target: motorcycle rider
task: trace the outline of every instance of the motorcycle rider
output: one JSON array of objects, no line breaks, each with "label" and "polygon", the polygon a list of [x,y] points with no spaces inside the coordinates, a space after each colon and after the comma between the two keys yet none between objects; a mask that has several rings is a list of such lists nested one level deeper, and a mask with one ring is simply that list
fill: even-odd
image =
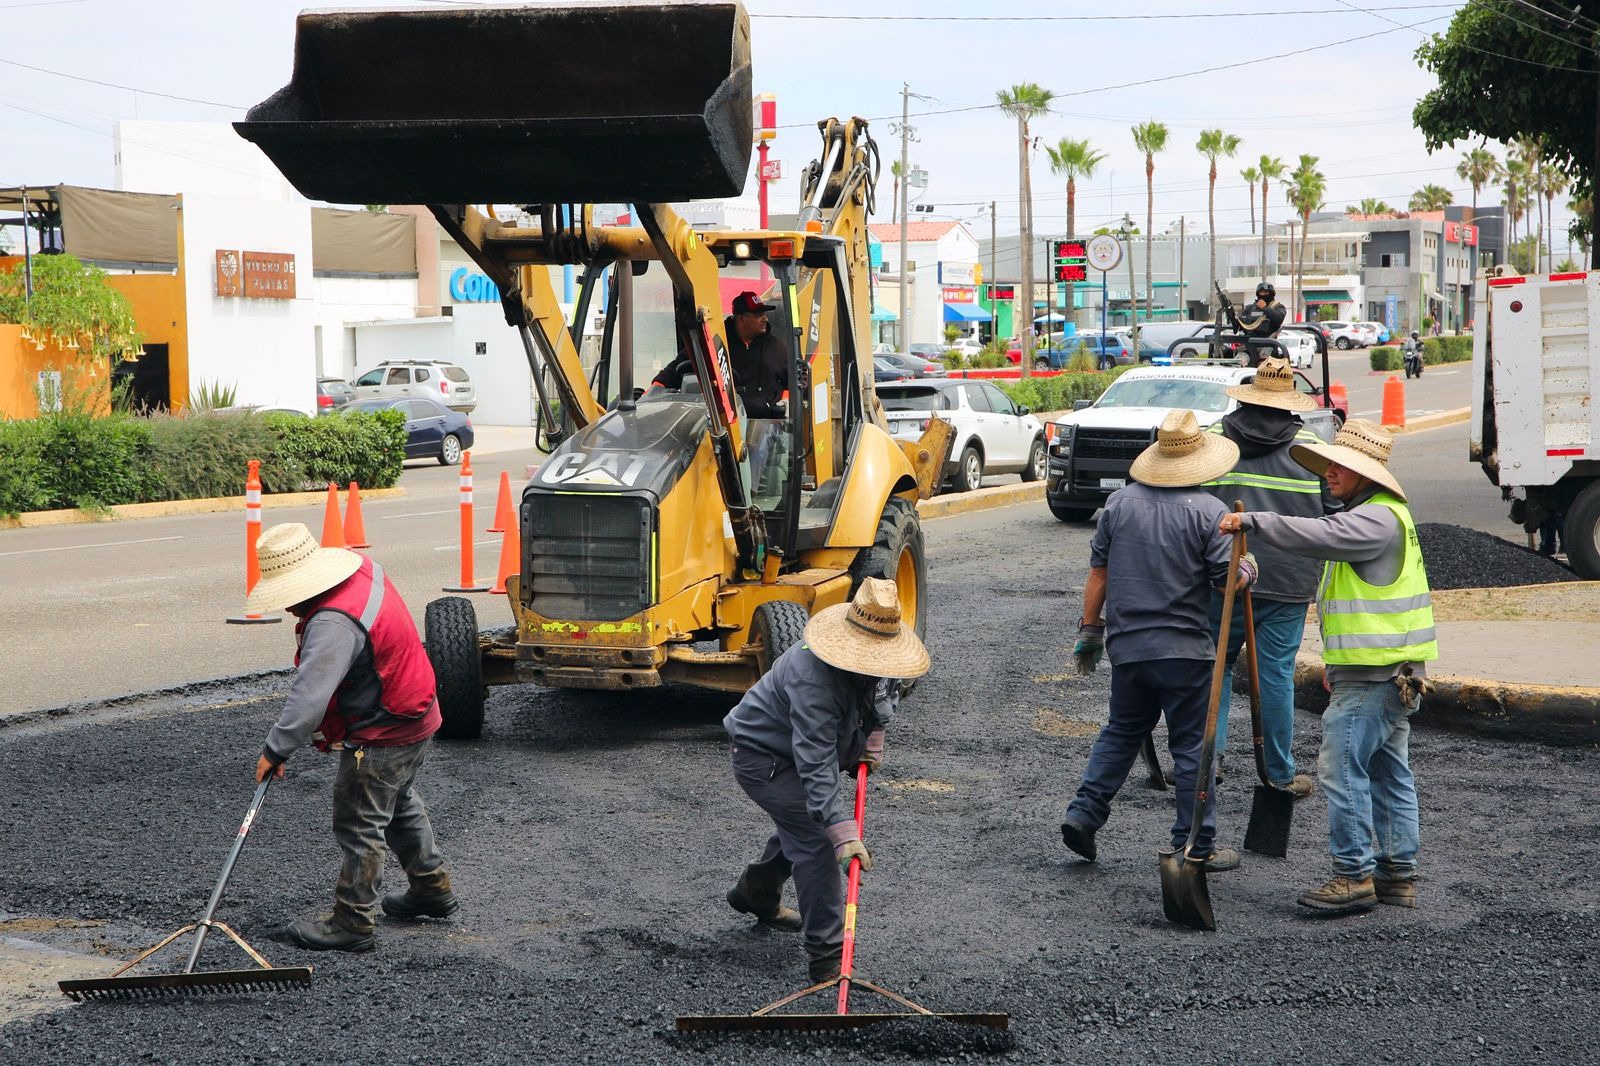
[{"label": "motorcycle rider", "polygon": [[1403,345],[1403,355],[1407,377],[1419,377],[1423,371],[1422,346],[1418,331],[1413,330]]}]

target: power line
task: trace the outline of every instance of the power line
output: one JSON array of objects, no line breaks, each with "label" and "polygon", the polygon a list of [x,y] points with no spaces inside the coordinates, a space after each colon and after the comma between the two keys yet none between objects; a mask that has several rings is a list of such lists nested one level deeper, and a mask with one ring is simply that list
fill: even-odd
[{"label": "power line", "polygon": [[[1551,64],[1498,52],[1463,42],[1456,42],[1458,46],[1474,52],[1545,69],[1581,73],[1600,73],[1600,70]],[[1378,13],[1377,9],[1367,9],[1359,7],[1347,0],[1337,0],[1353,11],[1370,14],[1379,19],[1400,28],[1414,29],[1417,27],[1405,26],[1388,17]],[[1516,22],[1503,12],[1487,9],[1497,16],[1505,17]],[[1570,42],[1553,34],[1548,35],[1566,43]],[[1424,38],[1431,36],[1418,30]]]},{"label": "power line", "polygon": [[0,63],[48,75],[104,87],[128,91],[143,95],[234,110],[245,110],[244,106],[159,92],[52,70],[9,59],[0,58]]},{"label": "power line", "polygon": [[[843,15],[808,13],[772,13],[750,12],[750,18],[757,19],[839,22],[939,23],[1063,23],[1141,21],[1160,21],[1247,18],[1252,19],[1350,13],[1343,8],[1323,8],[1280,11],[1246,10],[1238,11],[1143,14],[1065,15],[1006,15],[984,16],[958,15],[897,15],[865,14]],[[1435,3],[1431,4],[1391,5],[1371,10],[1400,11],[1454,9],[1456,4]]]}]

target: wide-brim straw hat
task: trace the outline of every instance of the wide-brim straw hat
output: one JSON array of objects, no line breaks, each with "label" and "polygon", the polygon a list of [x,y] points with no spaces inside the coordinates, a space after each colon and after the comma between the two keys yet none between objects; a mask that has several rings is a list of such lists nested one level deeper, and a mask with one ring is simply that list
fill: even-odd
[{"label": "wide-brim straw hat", "polygon": [[273,526],[264,532],[257,541],[259,580],[247,597],[245,608],[247,614],[280,610],[312,598],[331,589],[355,574],[363,562],[363,556],[347,549],[322,547],[303,523],[287,523]]},{"label": "wide-brim straw hat", "polygon": [[1193,410],[1183,409],[1170,412],[1159,427],[1156,441],[1137,456],[1130,467],[1130,476],[1142,484],[1157,487],[1192,487],[1214,480],[1232,469],[1239,460],[1239,447],[1225,436],[1202,431]]},{"label": "wide-brim straw hat", "polygon": [[1349,419],[1339,430],[1330,444],[1298,444],[1291,447],[1291,456],[1304,467],[1318,476],[1324,475],[1330,463],[1336,463],[1388,490],[1402,501],[1406,500],[1405,492],[1387,465],[1391,454],[1393,436],[1380,425],[1367,419]]},{"label": "wide-brim straw hat", "polygon": [[810,619],[804,631],[805,642],[815,655],[824,662],[839,669],[866,676],[905,679],[920,677],[930,669],[930,658],[922,641],[903,620],[895,582],[884,579],[867,578],[851,602],[825,608]]},{"label": "wide-brim straw hat", "polygon": [[1262,361],[1253,380],[1249,383],[1230,387],[1225,390],[1227,395],[1242,402],[1294,412],[1310,410],[1318,406],[1314,398],[1297,390],[1294,372],[1286,360],[1267,358]]}]

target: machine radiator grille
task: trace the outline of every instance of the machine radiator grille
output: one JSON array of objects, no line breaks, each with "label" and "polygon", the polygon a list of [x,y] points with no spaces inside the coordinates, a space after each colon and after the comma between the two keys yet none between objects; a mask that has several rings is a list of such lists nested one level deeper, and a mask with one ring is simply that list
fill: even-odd
[{"label": "machine radiator grille", "polygon": [[523,500],[525,539],[523,564],[525,604],[545,618],[581,621],[616,621],[635,615],[651,605],[652,509],[647,499],[609,494],[531,494]]}]

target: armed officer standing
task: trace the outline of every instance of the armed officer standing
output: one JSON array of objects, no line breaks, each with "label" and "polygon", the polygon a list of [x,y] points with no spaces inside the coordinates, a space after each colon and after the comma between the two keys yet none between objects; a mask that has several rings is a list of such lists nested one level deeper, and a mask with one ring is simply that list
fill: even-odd
[{"label": "armed officer standing", "polygon": [[[1276,300],[1275,286],[1267,282],[1263,282],[1256,287],[1255,302],[1239,310],[1235,320],[1236,327],[1252,342],[1276,338],[1282,327],[1287,313],[1286,308]],[[1262,346],[1248,342],[1251,366],[1256,366],[1260,364]]]}]

